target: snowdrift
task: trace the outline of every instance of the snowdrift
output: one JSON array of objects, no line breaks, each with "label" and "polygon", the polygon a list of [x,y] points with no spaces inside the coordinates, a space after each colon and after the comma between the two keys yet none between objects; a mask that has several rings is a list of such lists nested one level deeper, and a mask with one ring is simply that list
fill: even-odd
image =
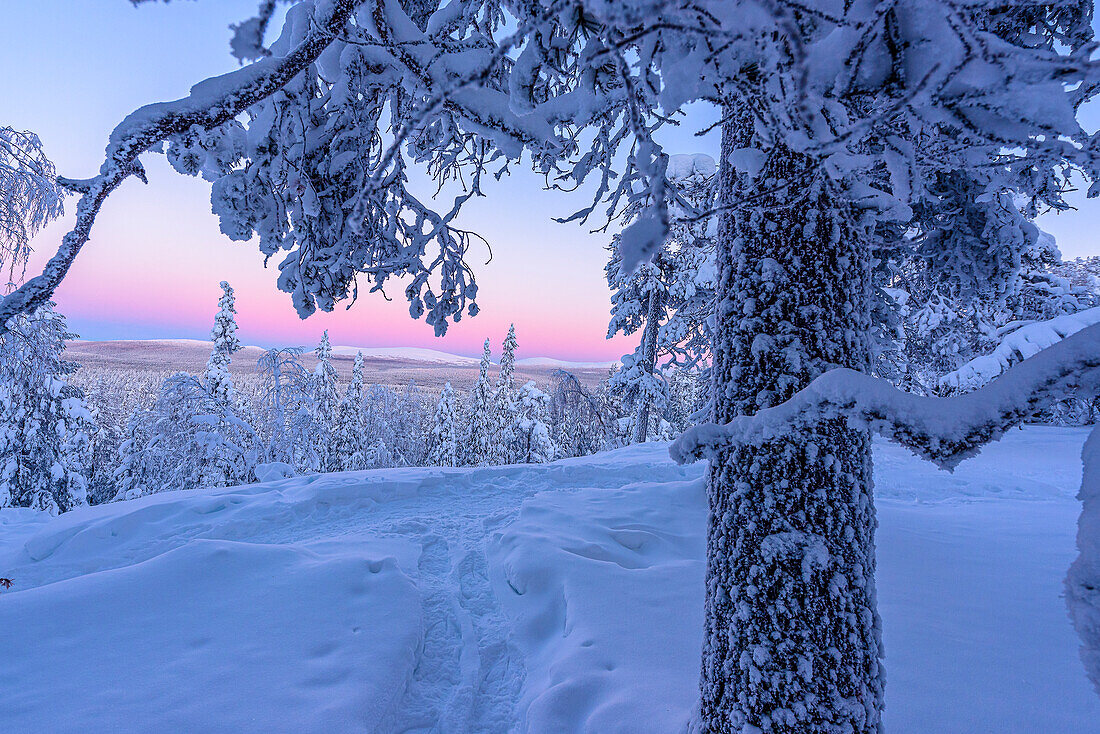
[{"label": "snowdrift", "polygon": [[[676,467],[660,443],[546,465],[469,469],[403,469],[303,477],[238,488],[163,494],[48,518],[21,510],[0,510],[0,575],[15,579],[13,590],[0,594],[0,685],[6,696],[1,731],[406,732],[680,732],[694,705],[701,638],[706,509],[701,466]],[[894,732],[1100,732],[1100,707],[1077,656],[1079,644],[1064,610],[1060,585],[1073,554],[1083,430],[1030,428],[1013,433],[948,475],[894,447],[876,445],[876,483],[880,516],[878,580],[887,656],[887,727]]]}]

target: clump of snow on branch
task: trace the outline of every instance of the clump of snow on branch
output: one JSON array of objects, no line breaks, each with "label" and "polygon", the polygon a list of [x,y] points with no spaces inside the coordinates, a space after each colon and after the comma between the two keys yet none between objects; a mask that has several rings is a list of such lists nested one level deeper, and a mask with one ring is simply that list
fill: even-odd
[{"label": "clump of snow on branch", "polygon": [[989,382],[1014,364],[1037,354],[1044,349],[1089,326],[1100,323],[1100,306],[1074,313],[1061,315],[1049,320],[1028,324],[1006,334],[1000,344],[990,354],[979,356],[941,378],[940,383],[943,387],[963,391],[972,390]]}]

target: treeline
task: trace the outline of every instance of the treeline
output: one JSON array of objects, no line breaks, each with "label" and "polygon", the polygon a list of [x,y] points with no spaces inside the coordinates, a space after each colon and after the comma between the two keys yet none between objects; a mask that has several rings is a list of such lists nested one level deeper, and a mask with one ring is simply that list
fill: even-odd
[{"label": "treeline", "polygon": [[[497,370],[493,369],[489,340],[485,344],[478,379],[467,392],[446,384],[439,395],[425,394],[413,382],[403,389],[365,383],[362,355],[357,355],[349,382],[339,382],[326,332],[315,349],[316,367],[306,369],[301,348],[268,349],[251,374],[230,375],[232,356],[239,351],[234,290],[223,281],[209,362],[200,374],[80,368],[62,359],[65,342],[74,337],[52,305],[15,320],[0,345],[0,504],[62,513],[78,506],[132,498],[163,491],[235,485],[301,474],[406,466],[469,466],[544,462],[623,446],[635,434],[633,394],[615,386],[614,370],[591,390],[569,372],[557,371],[546,386],[515,380],[516,333],[512,327],[504,340]],[[670,399],[650,417],[647,438],[670,438],[685,428],[703,400],[697,372],[679,370],[669,376]]]}]

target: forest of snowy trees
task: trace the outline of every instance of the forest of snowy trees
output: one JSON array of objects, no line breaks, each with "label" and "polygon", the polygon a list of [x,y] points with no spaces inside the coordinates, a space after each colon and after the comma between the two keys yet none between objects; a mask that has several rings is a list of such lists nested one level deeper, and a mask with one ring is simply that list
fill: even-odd
[{"label": "forest of snowy trees", "polygon": [[[234,290],[224,281],[211,333],[212,353],[202,374],[153,374],[131,370],[85,369],[64,359],[65,342],[75,337],[51,304],[16,320],[0,339],[3,370],[0,390],[4,432],[0,437],[0,506],[34,507],[51,513],[168,490],[228,486],[295,474],[425,465],[450,467],[545,462],[649,440],[671,440],[685,430],[709,400],[705,332],[713,307],[713,244],[704,236],[693,237],[678,226],[652,261],[624,277],[613,253],[607,267],[614,298],[609,333],[639,334],[639,345],[592,390],[561,369],[548,385],[515,384],[515,325],[506,333],[495,370],[488,338],[485,342],[477,381],[461,394],[448,382],[437,399],[411,383],[403,390],[364,383],[362,354],[357,355],[349,383],[340,385],[326,331],[314,351],[315,368],[304,367],[301,347],[267,349],[251,373],[230,375],[229,365],[239,348]],[[894,308],[893,339],[877,370],[907,392],[945,396],[977,389],[1009,365],[1100,319],[1100,266],[1095,258],[1063,261],[1050,238],[1036,230],[1035,243],[1027,250],[1014,296],[998,303],[977,297],[947,299],[939,293],[914,295],[898,286],[913,282],[899,278],[881,289],[882,302]],[[1035,419],[1064,426],[1093,423],[1096,400],[1070,389]],[[674,156],[687,173],[669,179],[697,197],[713,183],[715,168],[708,156]]]},{"label": "forest of snowy trees", "polygon": [[[270,44],[264,32],[280,4],[268,0],[234,31],[231,49],[244,68],[197,84],[186,98],[136,109],[112,131],[101,169],[90,179],[56,178],[35,137],[0,127],[0,253],[15,285],[0,303],[6,350],[32,349],[27,333],[55,346],[65,331],[47,304],[91,235],[100,206],[128,177],[146,178],[140,155],[162,151],[175,170],[211,182],[211,204],[226,237],[253,242],[280,267],[278,284],[303,317],[399,280],[411,313],[442,336],[451,322],[477,314],[477,284],[466,254],[477,236],[461,226],[461,207],[482,192],[482,179],[529,165],[552,186],[591,196],[568,220],[617,226],[607,276],[614,294],[611,333],[638,334],[639,346],[601,396],[563,375],[555,387],[514,386],[508,356],[492,379],[488,344],[481,374],[467,397],[445,388],[435,409],[389,408],[386,416],[423,415],[416,449],[355,429],[366,386],[339,391],[322,338],[314,372],[303,371],[294,349],[268,353],[256,398],[236,388],[225,369],[238,343],[231,327],[232,295],[227,287],[205,374],[171,376],[129,416],[116,453],[123,497],[157,488],[243,481],[259,470],[320,471],[433,456],[440,464],[542,460],[678,432],[696,401],[676,405],[666,363],[702,369],[709,383],[696,421],[672,446],[677,460],[707,459],[709,517],[700,705],[692,729],[725,734],[881,731],[885,678],[876,592],[871,432],[875,430],[944,466],[953,465],[1011,427],[1096,388],[1094,261],[1063,265],[1032,222],[1042,212],[1068,210],[1065,195],[1081,178],[1100,194],[1100,135],[1083,129],[1078,115],[1100,90],[1091,2],[747,0],[305,0],[290,2],[282,32]],[[65,379],[67,368],[51,346],[32,370],[10,370],[3,499],[61,511],[86,499],[94,412]],[[1066,588],[1094,676],[1100,682],[1100,543],[1092,540],[1100,507],[1095,461],[1087,458],[1080,554]],[[711,110],[722,139],[715,159],[671,157],[661,144],[661,128],[680,122],[692,104]],[[39,275],[20,279],[29,233],[56,214],[65,195],[79,196],[73,225]],[[412,165],[460,191],[442,205],[409,185]]]},{"label": "forest of snowy trees", "polygon": [[[631,440],[631,423],[624,413],[633,398],[615,389],[617,369],[592,390],[566,371],[557,371],[549,384],[515,383],[515,354],[518,347],[514,326],[507,331],[496,367],[486,339],[477,381],[460,393],[448,382],[438,397],[425,394],[412,382],[403,390],[365,383],[362,354],[357,354],[349,383],[340,385],[326,331],[314,351],[315,367],[305,368],[300,347],[267,349],[250,374],[230,374],[232,357],[239,349],[234,290],[223,281],[211,336],[211,356],[202,374],[163,374],[108,368],[84,369],[65,360],[64,346],[70,338],[64,319],[49,303],[28,317],[19,316],[0,340],[3,370],[0,382],[0,506],[32,507],[53,513],[170,490],[229,486],[296,474],[424,465],[451,467],[545,462],[622,446]],[[657,414],[662,438],[686,429],[702,395],[697,374],[677,373],[676,386]]]}]

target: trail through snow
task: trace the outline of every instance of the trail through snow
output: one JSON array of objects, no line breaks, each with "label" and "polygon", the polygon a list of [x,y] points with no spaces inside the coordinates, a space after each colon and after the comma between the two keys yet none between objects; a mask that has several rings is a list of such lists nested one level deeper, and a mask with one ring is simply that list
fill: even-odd
[{"label": "trail through snow", "polygon": [[[399,689],[398,696],[374,695],[354,715],[361,730],[406,733],[508,732],[520,730],[521,713],[516,710],[525,678],[524,660],[510,636],[511,626],[498,600],[507,581],[492,578],[486,551],[516,517],[525,500],[543,491],[615,487],[643,475],[653,478],[655,468],[644,463],[624,468],[619,460],[593,457],[543,467],[521,466],[466,469],[402,469],[301,477],[230,489],[156,495],[124,503],[80,510],[50,521],[28,512],[6,512],[0,531],[0,569],[17,580],[17,592],[0,599],[0,615],[0,646],[27,655],[29,666],[64,667],[65,662],[44,660],[14,633],[21,625],[5,615],[35,615],[43,607],[64,604],[71,585],[162,559],[202,541],[224,541],[226,554],[243,547],[271,547],[335,558],[359,557],[376,567],[386,556],[393,559],[393,571],[414,581],[419,617],[400,609],[415,637],[412,651],[390,651],[379,660],[364,660],[365,684],[376,689],[382,683]],[[51,731],[81,731],[79,720],[69,720],[27,691],[25,706],[19,709],[28,728],[42,730],[45,715]],[[215,707],[194,713],[203,731],[240,731],[240,721]],[[241,589],[217,591],[220,596],[239,594],[257,618],[282,615],[286,610],[263,608],[246,578]],[[249,665],[235,650],[210,650],[205,664],[213,668]],[[170,726],[162,711],[134,711],[133,731],[146,730],[156,722]],[[325,719],[313,723],[303,714],[293,731],[332,731]],[[370,680],[379,665],[385,664],[404,681]],[[9,602],[42,591],[42,604],[23,609]],[[666,462],[656,473],[680,478],[689,471]],[[365,649],[373,657],[389,641],[380,639]],[[393,605],[393,598],[367,600],[385,610]],[[244,647],[276,644],[260,635]],[[94,716],[105,715],[94,704],[78,713]],[[92,643],[78,638],[68,647],[71,651]],[[125,660],[118,660],[118,677],[126,676]],[[161,605],[147,610],[152,617],[165,613]],[[170,590],[163,600],[163,608],[174,604]],[[157,640],[147,638],[137,643],[155,647]],[[200,685],[193,696],[207,695]],[[157,577],[143,581],[157,587]]]}]

